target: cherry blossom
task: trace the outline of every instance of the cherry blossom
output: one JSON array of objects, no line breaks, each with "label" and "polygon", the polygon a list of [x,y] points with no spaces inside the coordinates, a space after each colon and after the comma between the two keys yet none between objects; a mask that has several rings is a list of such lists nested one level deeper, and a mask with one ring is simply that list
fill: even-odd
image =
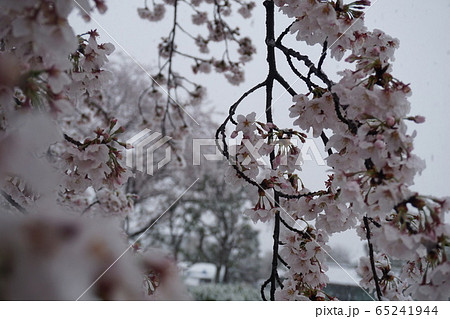
[{"label": "cherry blossom", "polygon": [[[228,124],[234,124],[230,131],[234,146],[222,151],[231,162],[225,180],[234,186],[250,184],[258,189],[256,204],[243,212],[255,222],[272,222],[280,228],[274,235],[274,265],[280,260],[287,268],[282,282],[275,267],[270,279],[278,288],[273,296],[281,300],[333,300],[322,291],[327,282],[328,235],[354,228],[369,245],[369,256],[362,258],[358,269],[363,287],[376,292],[379,300],[400,300],[423,299],[449,300],[449,266],[446,252],[450,230],[444,219],[450,208],[449,198],[437,198],[412,191],[415,176],[425,168],[424,162],[414,154],[414,134],[406,126],[425,123],[424,116],[410,114],[411,87],[395,77],[392,62],[400,41],[378,29],[368,30],[364,24],[364,10],[370,5],[369,1],[274,0],[282,13],[294,21],[279,40],[266,41],[267,48],[304,63],[309,69],[305,77],[290,63],[291,70],[306,83],[307,91],[299,94],[269,64],[269,74],[263,83],[244,94],[243,98],[264,85],[269,90],[278,81],[292,96],[293,105],[289,108],[293,128],[279,128],[268,115],[265,122],[258,121],[255,113],[235,116],[239,102],[232,106],[226,121],[219,131],[225,139]],[[134,196],[121,187],[132,174],[123,164],[123,153],[127,145],[121,140],[125,130],[103,108],[108,83],[114,78],[106,66],[115,47],[110,43],[99,43],[97,29],[76,37],[67,20],[75,6],[72,0],[2,1],[0,8],[0,173],[2,193],[12,206],[0,224],[0,232],[5,235],[0,248],[14,268],[0,284],[1,294],[9,299],[72,299],[84,295],[84,299],[142,299],[141,288],[154,299],[163,298],[185,299],[183,287],[174,283],[175,273],[172,261],[135,251],[135,259],[127,255],[119,268],[110,272],[91,290],[84,291],[127,247],[116,222],[106,225],[96,214],[122,221],[134,211]],[[161,129],[172,138],[169,144],[179,167],[185,162],[182,156],[190,122],[179,110],[186,106],[192,111],[205,100],[206,89],[172,68],[175,58],[191,60],[193,73],[219,72],[234,86],[245,80],[244,64],[250,61],[256,52],[251,40],[228,22],[236,7],[228,2],[163,0],[137,10],[139,18],[153,22],[162,20],[169,9],[175,16],[186,8],[193,24],[204,27],[201,34],[181,27],[175,18],[170,32],[159,45],[159,65],[148,88],[141,91],[136,108],[141,117],[139,125]],[[304,143],[308,132],[322,140],[329,170],[323,189],[311,190],[304,183],[299,143]],[[324,48],[317,67],[309,58],[283,45],[281,39],[290,32],[298,41]],[[345,59],[347,69],[339,72],[336,83],[321,68],[327,53],[337,60]],[[79,12],[86,21],[94,9],[103,14],[107,8],[104,0],[78,0]],[[187,52],[175,36],[182,33],[197,46],[199,52]],[[237,3],[237,12],[244,18],[249,18],[255,2]],[[396,274],[390,261],[400,261],[405,266]],[[93,133],[92,121],[100,112],[103,118]],[[199,5],[212,7],[214,15],[199,10]],[[17,213],[30,214],[30,218],[15,218]],[[222,54],[215,56],[216,51],[216,46],[224,48]],[[40,279],[52,278],[50,287]]]},{"label": "cherry blossom", "polygon": [[[258,187],[260,198],[269,193],[282,198],[280,202],[270,203],[279,211],[288,214],[287,220],[278,217],[290,232],[282,240],[281,256],[289,269],[289,275],[276,294],[278,298],[288,300],[308,298],[314,300],[322,298],[319,292],[326,282],[322,275],[320,262],[309,262],[315,248],[306,251],[297,247],[313,246],[311,239],[298,237],[299,231],[294,226],[313,220],[315,228],[308,226],[310,237],[315,238],[315,229],[322,234],[339,232],[356,227],[358,233],[376,251],[371,253],[375,262],[377,277],[372,273],[371,258],[362,258],[360,268],[363,286],[372,289],[376,286],[378,298],[386,300],[409,300],[413,298],[445,298],[439,294],[446,289],[436,288],[437,294],[427,297],[426,291],[435,285],[446,288],[446,281],[442,280],[446,263],[445,249],[449,232],[444,220],[447,200],[429,197],[412,192],[410,188],[414,183],[414,177],[424,169],[425,163],[412,152],[415,133],[408,134],[407,120],[421,125],[425,120],[421,115],[411,116],[408,98],[412,93],[409,85],[394,77],[392,63],[399,41],[377,29],[370,31],[364,25],[364,9],[370,5],[370,1],[357,1],[347,4],[337,1],[276,0],[275,3],[286,16],[296,19],[274,45],[286,55],[303,62],[310,68],[308,76],[303,78],[291,63],[290,68],[306,83],[308,93],[293,94],[293,105],[289,108],[294,130],[281,130],[273,123],[254,123],[253,115],[238,115],[235,122],[229,118],[225,121],[235,124],[231,139],[240,139],[239,133],[254,143],[264,141],[260,148],[269,151],[254,159],[238,147],[238,160],[233,167],[236,173],[229,169],[228,175]],[[282,163],[283,154],[296,153],[296,149],[277,141],[287,134],[293,135],[296,131],[301,141],[303,132],[312,132],[313,137],[321,138],[329,155],[326,159],[331,174],[325,184],[325,189],[312,192],[303,184],[301,170],[292,159]],[[321,59],[330,51],[331,56],[340,61],[345,55],[352,68],[340,72],[337,84],[330,80],[321,68],[294,50],[284,47],[279,41],[289,32],[296,34],[296,39],[311,45],[321,45],[324,49]],[[255,220],[264,221],[267,215],[266,208],[258,201],[256,207],[245,212]],[[247,174],[250,166],[255,173],[258,168],[251,165],[261,164],[261,158],[271,153],[269,169],[258,169],[261,173]],[[392,272],[391,259],[404,260],[408,266],[398,275]],[[432,282],[423,270],[427,267],[436,270],[436,279]],[[310,79],[312,73],[323,82],[323,88]],[[229,111],[234,116],[234,109],[241,99]],[[276,281],[272,272],[271,285]],[[267,43],[269,51],[272,43]]]}]

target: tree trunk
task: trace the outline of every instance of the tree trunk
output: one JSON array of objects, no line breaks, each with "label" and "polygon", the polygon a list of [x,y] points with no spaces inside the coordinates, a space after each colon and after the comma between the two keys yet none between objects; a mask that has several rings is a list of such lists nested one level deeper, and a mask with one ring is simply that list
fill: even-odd
[{"label": "tree trunk", "polygon": [[227,266],[225,266],[224,276],[223,279],[223,283],[229,283],[229,267]]},{"label": "tree trunk", "polygon": [[222,267],[222,265],[216,265],[215,283],[220,283],[220,278],[221,280],[220,276]]}]

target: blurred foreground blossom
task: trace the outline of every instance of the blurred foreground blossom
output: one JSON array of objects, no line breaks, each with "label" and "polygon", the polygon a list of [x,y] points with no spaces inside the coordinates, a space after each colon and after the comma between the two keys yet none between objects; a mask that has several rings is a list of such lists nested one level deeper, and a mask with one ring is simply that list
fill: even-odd
[{"label": "blurred foreground blossom", "polygon": [[[156,252],[146,255],[135,252],[127,247],[116,224],[107,219],[77,218],[51,213],[52,214],[35,215],[25,218],[0,216],[0,300],[75,300],[79,298],[83,300],[139,300],[148,299],[173,300],[187,299],[187,295],[177,276],[177,268],[172,262]],[[149,273],[155,274],[154,278],[159,282],[155,292],[150,296],[141,288]]]}]

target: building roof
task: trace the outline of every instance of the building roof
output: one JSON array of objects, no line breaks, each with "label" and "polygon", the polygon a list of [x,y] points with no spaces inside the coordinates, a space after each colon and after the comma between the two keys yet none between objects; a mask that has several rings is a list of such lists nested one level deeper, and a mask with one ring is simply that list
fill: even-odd
[{"label": "building roof", "polygon": [[348,285],[353,286],[357,286],[361,278],[357,273],[355,268],[351,268],[343,265],[343,269],[336,264],[329,264],[329,270],[325,273],[329,278],[329,283],[332,284]]},{"label": "building roof", "polygon": [[191,266],[186,270],[185,274],[187,277],[196,278],[205,278],[214,279],[216,274],[216,267],[214,264],[210,263],[196,263]]}]

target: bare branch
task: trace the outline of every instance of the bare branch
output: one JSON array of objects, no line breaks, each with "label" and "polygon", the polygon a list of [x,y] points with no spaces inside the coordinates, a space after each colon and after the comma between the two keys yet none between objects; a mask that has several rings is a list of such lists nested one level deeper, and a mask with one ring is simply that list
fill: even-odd
[{"label": "bare branch", "polygon": [[2,190],[0,190],[0,192],[5,199],[6,199],[8,203],[19,211],[24,214],[28,214],[28,211],[19,204],[8,194]]}]

